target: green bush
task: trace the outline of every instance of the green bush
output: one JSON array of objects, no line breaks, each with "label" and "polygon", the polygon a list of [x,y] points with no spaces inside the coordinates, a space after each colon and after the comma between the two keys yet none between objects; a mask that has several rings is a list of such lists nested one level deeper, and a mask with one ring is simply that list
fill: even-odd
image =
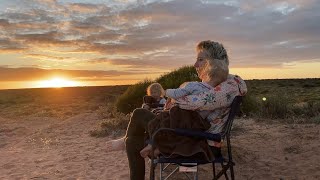
[{"label": "green bush", "polygon": [[178,88],[181,84],[185,82],[196,81],[200,81],[200,80],[197,75],[195,68],[192,66],[185,66],[171,72],[161,76],[155,80],[157,82],[161,84],[164,88],[164,89],[173,88]]},{"label": "green bush", "polygon": [[[257,104],[260,109],[257,116],[262,117],[274,119],[281,118],[279,119],[287,118],[289,114],[288,106],[290,102],[288,96],[281,94],[274,94],[276,95],[272,95],[265,97],[258,98],[259,100],[257,103]],[[261,99],[264,98],[265,98],[265,100]]]},{"label": "green bush", "polygon": [[126,90],[124,94],[123,94],[117,99],[116,104],[117,110],[121,112],[126,114],[133,111],[136,108],[141,107],[142,103],[142,99],[145,94],[146,96],[146,90],[149,85],[154,82],[158,82],[162,85],[164,89],[171,88],[176,88],[180,86],[183,82],[192,81],[198,81],[199,79],[196,72],[195,68],[191,66],[185,66],[181,68],[180,68],[169,73],[161,76],[154,81],[149,80],[145,80],[134,85],[133,85]]},{"label": "green bush", "polygon": [[127,114],[133,110],[138,107],[141,107],[143,101],[142,99],[143,97],[146,93],[146,88],[153,82],[150,80],[145,80],[129,87],[117,100],[115,104],[117,108],[117,110],[123,113]]},{"label": "green bush", "polygon": [[242,105],[241,106],[241,113],[247,116],[251,116],[255,114],[259,111],[259,108],[257,104],[258,104],[257,98],[253,96],[250,92],[250,90],[246,96],[244,96]]},{"label": "green bush", "polygon": [[99,116],[101,119],[100,126],[96,129],[90,131],[90,135],[94,137],[104,137],[110,135],[116,136],[123,135],[129,122],[129,116],[126,115],[117,111],[115,107],[111,103],[104,106],[100,106],[98,110],[96,111]]},{"label": "green bush", "polygon": [[310,120],[311,123],[320,124],[320,115],[314,117],[313,116]]}]

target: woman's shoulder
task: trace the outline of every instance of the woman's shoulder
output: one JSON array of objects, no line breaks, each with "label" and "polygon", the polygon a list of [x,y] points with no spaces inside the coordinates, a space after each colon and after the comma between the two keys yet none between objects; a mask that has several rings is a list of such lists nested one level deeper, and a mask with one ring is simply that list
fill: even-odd
[{"label": "woman's shoulder", "polygon": [[240,76],[236,75],[229,74],[227,81],[227,84],[229,84],[237,87],[241,94],[246,94],[247,92],[247,87],[245,82]]}]

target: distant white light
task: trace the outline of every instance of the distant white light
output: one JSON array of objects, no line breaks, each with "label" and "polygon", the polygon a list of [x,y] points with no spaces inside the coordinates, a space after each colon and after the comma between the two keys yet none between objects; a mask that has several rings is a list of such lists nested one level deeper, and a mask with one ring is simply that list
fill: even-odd
[{"label": "distant white light", "polygon": [[265,97],[263,97],[262,100],[265,101],[268,99]]}]

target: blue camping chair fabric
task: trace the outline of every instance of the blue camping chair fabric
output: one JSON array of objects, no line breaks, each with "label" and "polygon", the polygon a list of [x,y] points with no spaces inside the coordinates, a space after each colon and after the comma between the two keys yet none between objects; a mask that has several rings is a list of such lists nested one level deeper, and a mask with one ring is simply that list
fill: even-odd
[{"label": "blue camping chair fabric", "polygon": [[[234,180],[234,171],[233,167],[235,164],[232,159],[230,136],[231,129],[234,119],[236,115],[239,111],[242,100],[242,96],[236,96],[232,103],[230,111],[226,125],[223,132],[219,134],[213,134],[205,132],[196,131],[192,131],[184,129],[180,129],[162,128],[158,129],[151,137],[152,142],[160,131],[170,131],[175,133],[176,135],[183,136],[206,139],[218,142],[225,140],[226,142],[227,153],[224,157],[221,153],[221,148],[210,147],[215,157],[212,161],[208,162],[207,160],[199,159],[195,156],[185,157],[181,156],[173,158],[167,158],[163,156],[160,156],[156,158],[152,156],[155,153],[151,153],[150,180],[155,180],[155,169],[158,163],[160,166],[159,175],[161,180],[165,180],[172,176],[176,172],[182,167],[188,172],[188,166],[194,179],[197,180],[198,178],[198,165],[212,163],[212,168],[213,180],[219,179],[220,177],[224,175],[225,179],[229,179],[227,172],[229,169],[230,179]],[[171,173],[164,177],[164,171],[168,170],[170,165],[177,165],[177,167],[173,169]],[[221,165],[221,170],[216,173],[216,167],[217,163]],[[184,172],[184,173],[188,179],[192,179],[187,175],[191,173]],[[156,147],[152,146],[152,151],[154,151]]]}]

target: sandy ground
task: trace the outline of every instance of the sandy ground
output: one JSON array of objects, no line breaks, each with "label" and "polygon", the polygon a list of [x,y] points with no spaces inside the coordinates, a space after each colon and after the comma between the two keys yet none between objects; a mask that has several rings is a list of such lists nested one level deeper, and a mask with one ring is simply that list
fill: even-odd
[{"label": "sandy ground", "polygon": [[[127,180],[129,176],[126,154],[122,151],[109,153],[104,150],[106,141],[111,137],[101,138],[90,137],[88,132],[99,124],[99,116],[93,113],[88,113],[75,116],[65,120],[60,120],[52,118],[32,118],[10,119],[0,118],[0,179],[91,179]],[[275,123],[268,124],[264,123],[257,123],[250,119],[238,119],[235,125],[232,141],[234,153],[236,179],[298,179],[320,179],[320,144],[319,137],[320,126],[312,124],[298,124],[290,125]],[[206,165],[200,168],[201,174],[200,179],[210,179],[210,167]],[[173,179],[181,179],[184,177],[178,174]]]}]

